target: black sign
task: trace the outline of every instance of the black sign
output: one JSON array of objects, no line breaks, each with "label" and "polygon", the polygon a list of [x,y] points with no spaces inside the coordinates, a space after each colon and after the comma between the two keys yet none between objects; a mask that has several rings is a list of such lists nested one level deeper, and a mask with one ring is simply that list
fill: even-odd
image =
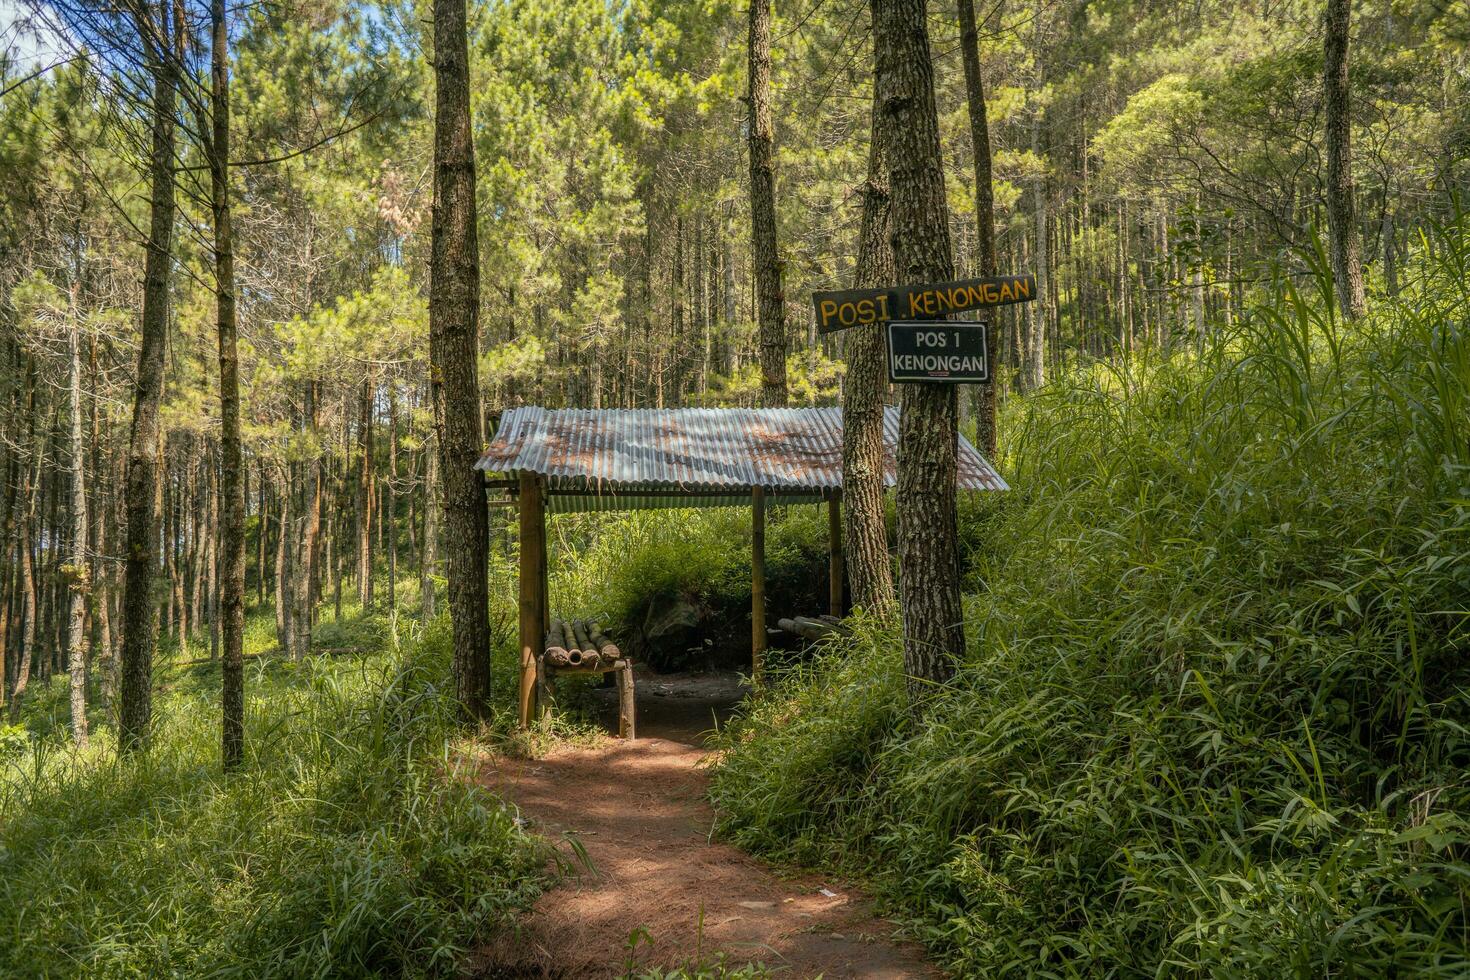
[{"label": "black sign", "polygon": [[989,383],[990,371],[986,324],[977,322],[917,321],[895,321],[888,322],[889,379],[895,382]]},{"label": "black sign", "polygon": [[925,285],[900,286],[887,289],[868,289],[812,293],[818,332],[827,333],[853,326],[884,322],[894,319],[916,319],[945,316],[984,308],[1031,301],[1037,296],[1034,276],[1022,275],[972,279]]}]

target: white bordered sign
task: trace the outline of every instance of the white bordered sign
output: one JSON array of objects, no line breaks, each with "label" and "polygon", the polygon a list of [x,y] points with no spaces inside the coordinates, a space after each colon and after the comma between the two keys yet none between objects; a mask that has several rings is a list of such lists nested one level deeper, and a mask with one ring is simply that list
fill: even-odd
[{"label": "white bordered sign", "polygon": [[952,322],[940,320],[913,321],[902,320],[888,322],[888,375],[892,382],[988,383],[991,379],[986,322]]}]

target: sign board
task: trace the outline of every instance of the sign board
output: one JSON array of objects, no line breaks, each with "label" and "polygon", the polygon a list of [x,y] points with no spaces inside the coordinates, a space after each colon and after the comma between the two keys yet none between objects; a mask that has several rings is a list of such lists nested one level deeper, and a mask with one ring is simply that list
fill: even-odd
[{"label": "sign board", "polygon": [[887,324],[888,344],[888,375],[892,382],[988,383],[991,379],[986,324],[982,322],[962,322],[891,320]]},{"label": "sign board", "polygon": [[1035,276],[1021,275],[971,279],[924,285],[899,286],[886,289],[865,289],[812,293],[817,327],[819,333],[828,333],[854,326],[904,319],[911,320],[940,317],[984,308],[1033,301],[1036,297]]}]

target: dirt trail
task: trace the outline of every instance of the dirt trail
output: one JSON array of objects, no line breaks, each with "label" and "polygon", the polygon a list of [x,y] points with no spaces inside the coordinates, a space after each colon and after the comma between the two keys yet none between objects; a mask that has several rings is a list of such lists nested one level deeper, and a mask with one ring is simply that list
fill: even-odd
[{"label": "dirt trail", "polygon": [[891,926],[873,917],[864,899],[845,885],[814,877],[778,878],[763,864],[733,847],[708,839],[714,815],[703,798],[707,776],[698,766],[703,749],[656,736],[589,749],[563,749],[542,760],[495,759],[482,774],[484,783],[518,805],[531,824],[553,838],[575,831],[590,856],[596,873],[576,876],[546,894],[523,921],[521,934],[483,951],[474,971],[481,977],[619,977],[626,969],[628,936],[641,926],[652,938],[637,955],[638,966],[671,966],[723,951],[730,965],[760,961],[780,977],[898,978],[938,976],[914,948],[890,941]]}]

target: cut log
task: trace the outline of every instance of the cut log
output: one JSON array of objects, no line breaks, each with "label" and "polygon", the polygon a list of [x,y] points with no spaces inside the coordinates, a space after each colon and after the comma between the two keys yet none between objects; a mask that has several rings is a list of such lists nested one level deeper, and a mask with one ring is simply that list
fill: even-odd
[{"label": "cut log", "polygon": [[805,617],[796,617],[789,619],[785,618],[778,620],[778,626],[785,631],[813,641],[821,640],[834,635],[846,635],[847,631],[837,627],[832,624]]},{"label": "cut log", "polygon": [[572,620],[573,632],[577,647],[581,651],[584,658],[597,655],[597,649],[593,644],[588,634],[586,620]]},{"label": "cut log", "polygon": [[841,625],[839,621],[835,623],[827,621],[826,617],[820,618],[798,616],[794,618],[796,622],[832,633],[847,634],[851,631]]},{"label": "cut log", "polygon": [[589,632],[594,645],[598,650],[600,656],[605,663],[616,661],[622,657],[619,649],[603,631],[598,623],[592,621]]},{"label": "cut log", "polygon": [[578,649],[570,624],[568,621],[561,621],[562,645],[569,653]]},{"label": "cut log", "polygon": [[566,652],[561,632],[561,622],[557,620],[552,620],[548,629],[543,647],[545,654],[552,657],[551,663],[556,663],[557,657],[564,660]]}]

